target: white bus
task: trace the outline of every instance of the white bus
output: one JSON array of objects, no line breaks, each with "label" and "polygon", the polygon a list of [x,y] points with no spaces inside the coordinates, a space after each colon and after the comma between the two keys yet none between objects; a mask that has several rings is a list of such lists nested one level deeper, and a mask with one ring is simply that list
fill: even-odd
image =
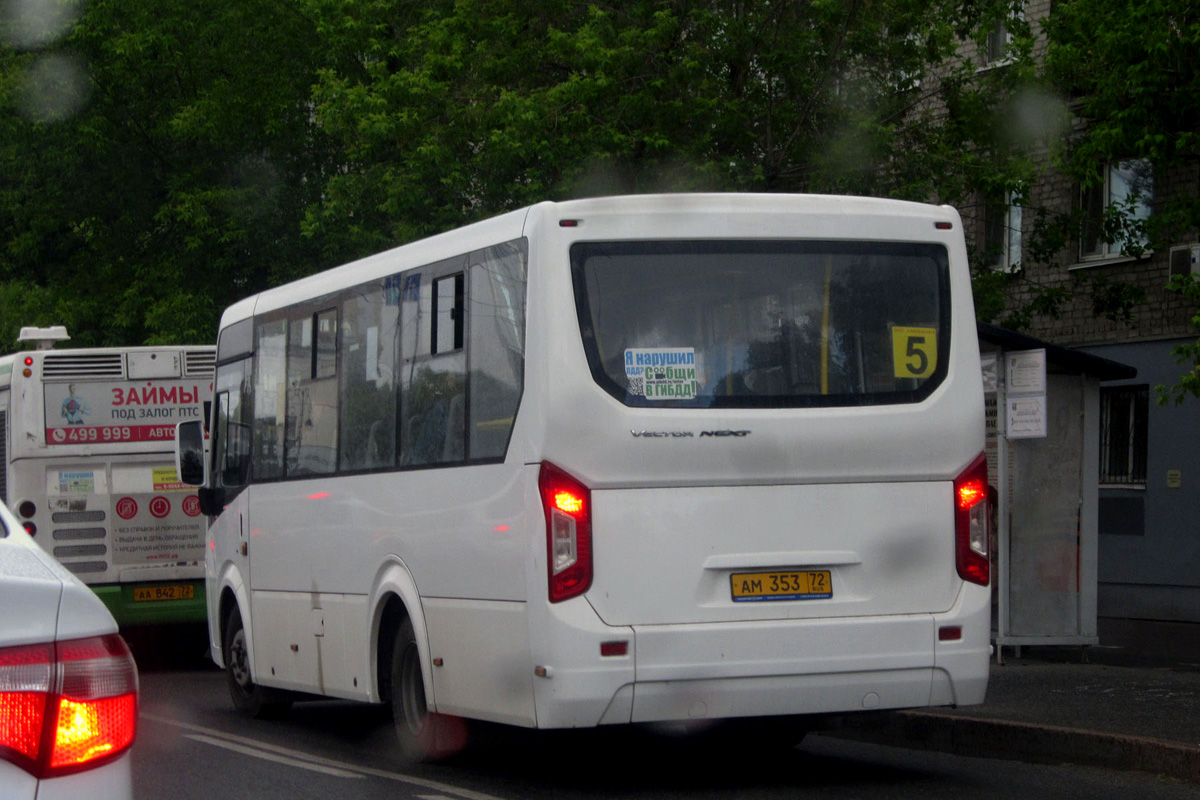
[{"label": "white bus", "polygon": [[972,299],[960,217],[953,208],[863,198],[733,194],[616,197],[537,205],[392,250],[247,298],[226,310],[220,326],[210,461],[203,467],[199,424],[179,430],[181,475],[196,484],[212,521],[206,553],[211,654],[227,670],[236,706],[255,714],[287,704],[289,691],[392,704],[402,747],[414,753],[462,717],[543,728],[796,715],[980,703],[988,678],[990,603],[983,402]]},{"label": "white bus", "polygon": [[120,625],[203,621],[206,614],[203,547],[206,527],[194,488],[181,483],[176,475],[173,454],[174,427],[180,420],[201,419],[211,391],[215,348],[171,346],[51,349],[52,343],[68,339],[64,327],[22,329],[20,341],[28,342],[31,349],[0,358],[0,446],[4,467],[0,472],[0,497],[42,547],[99,594]]}]

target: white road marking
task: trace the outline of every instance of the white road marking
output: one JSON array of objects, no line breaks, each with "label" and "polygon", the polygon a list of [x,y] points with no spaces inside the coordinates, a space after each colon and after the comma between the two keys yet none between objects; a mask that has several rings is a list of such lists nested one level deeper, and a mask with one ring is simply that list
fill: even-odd
[{"label": "white road marking", "polygon": [[229,750],[269,761],[338,777],[362,779],[366,777],[363,773],[350,771],[326,766],[299,759],[268,752],[258,747],[252,747],[227,741],[214,737],[202,734],[188,734],[184,737]]},{"label": "white road marking", "polygon": [[241,745],[259,752],[250,754],[264,756],[272,754],[295,760],[309,766],[320,766],[349,773],[356,777],[370,776],[407,784],[440,793],[450,800],[504,800],[496,796],[397,772],[361,766],[287,748],[174,719],[142,712],[139,718],[172,726],[220,740],[225,743]]}]

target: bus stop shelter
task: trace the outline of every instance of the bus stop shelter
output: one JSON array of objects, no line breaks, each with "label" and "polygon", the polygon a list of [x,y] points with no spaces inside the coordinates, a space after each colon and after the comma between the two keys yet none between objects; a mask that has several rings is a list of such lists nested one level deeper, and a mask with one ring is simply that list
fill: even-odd
[{"label": "bus stop shelter", "polygon": [[986,403],[986,446],[990,487],[994,494],[993,542],[993,639],[1000,659],[1004,648],[1038,645],[1097,644],[1098,522],[1100,381],[1136,378],[1135,368],[985,323],[977,323]]}]

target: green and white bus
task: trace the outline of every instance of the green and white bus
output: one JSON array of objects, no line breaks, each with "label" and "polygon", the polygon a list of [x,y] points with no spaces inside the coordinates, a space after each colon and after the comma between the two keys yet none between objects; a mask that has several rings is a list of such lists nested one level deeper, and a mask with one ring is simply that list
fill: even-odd
[{"label": "green and white bus", "polygon": [[21,338],[31,349],[0,358],[0,446],[4,467],[0,474],[0,496],[38,543],[99,595],[121,625],[204,621],[206,610],[203,575],[206,520],[199,510],[195,489],[178,482],[173,459],[174,426],[183,419],[202,419],[211,394],[215,350],[210,346],[156,346],[51,350],[50,345],[67,338],[64,328],[22,328]]}]

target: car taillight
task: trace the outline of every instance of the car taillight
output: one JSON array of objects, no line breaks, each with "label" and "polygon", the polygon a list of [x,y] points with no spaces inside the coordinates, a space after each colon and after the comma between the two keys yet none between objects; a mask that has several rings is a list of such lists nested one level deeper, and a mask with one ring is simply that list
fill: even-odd
[{"label": "car taillight", "polygon": [[136,732],[138,688],[137,670],[130,651],[118,634],[98,637],[0,649],[0,757],[9,760],[40,779],[85,770],[115,759],[132,745]]},{"label": "car taillight", "polygon": [[549,598],[551,602],[559,602],[586,592],[592,581],[590,491],[581,483],[553,465],[543,461],[539,475],[539,486],[546,518],[549,585]]},{"label": "car taillight", "polygon": [[989,536],[990,513],[988,497],[987,466],[985,456],[981,453],[973,463],[954,480],[956,555],[957,572],[963,580],[986,586],[990,581]]}]

